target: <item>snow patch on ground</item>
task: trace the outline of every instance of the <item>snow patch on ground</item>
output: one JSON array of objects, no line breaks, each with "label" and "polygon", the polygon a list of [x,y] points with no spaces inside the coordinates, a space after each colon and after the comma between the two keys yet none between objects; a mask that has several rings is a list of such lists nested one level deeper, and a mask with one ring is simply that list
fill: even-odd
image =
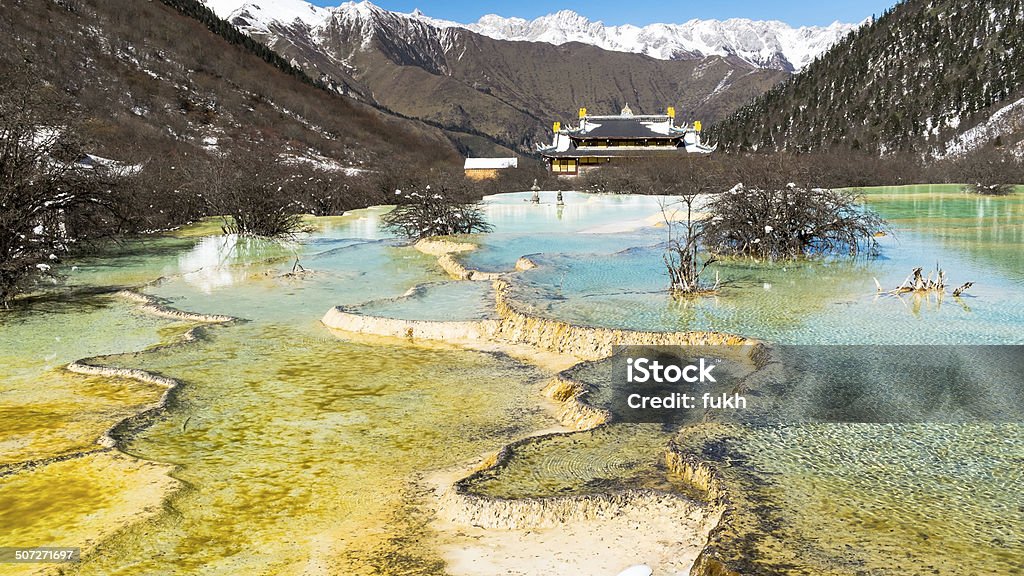
[{"label": "snow patch on ground", "polygon": [[991,115],[987,121],[966,131],[947,142],[944,152],[937,154],[938,159],[960,156],[976,149],[995,139],[999,135],[1018,130],[1024,129],[1024,97],[1003,107]]},{"label": "snow patch on ground", "polygon": [[284,153],[280,155],[282,162],[293,165],[302,164],[308,165],[317,170],[329,172],[340,172],[348,176],[355,176],[371,172],[370,170],[355,167],[344,164],[334,159],[313,152],[309,152],[303,155]]}]

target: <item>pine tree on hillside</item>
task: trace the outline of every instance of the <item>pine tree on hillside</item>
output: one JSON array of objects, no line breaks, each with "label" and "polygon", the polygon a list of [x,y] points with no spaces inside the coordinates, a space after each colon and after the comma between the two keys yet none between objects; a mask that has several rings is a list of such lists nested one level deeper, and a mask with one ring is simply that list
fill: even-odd
[{"label": "pine tree on hillside", "polygon": [[855,31],[801,72],[710,128],[709,132],[726,150],[781,149],[800,151],[831,149],[858,149],[874,153],[898,151],[924,153],[943,145],[955,131],[985,119],[995,105],[1021,96],[1024,91],[1024,13],[1024,0],[906,0],[889,10],[875,21]]}]

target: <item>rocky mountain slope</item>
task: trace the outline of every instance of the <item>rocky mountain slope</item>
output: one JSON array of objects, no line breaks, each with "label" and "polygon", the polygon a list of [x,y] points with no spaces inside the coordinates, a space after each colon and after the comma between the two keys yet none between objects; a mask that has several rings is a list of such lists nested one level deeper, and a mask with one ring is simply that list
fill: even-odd
[{"label": "rocky mountain slope", "polygon": [[800,150],[859,149],[880,154],[904,152],[934,158],[954,157],[989,146],[1024,153],[1024,4],[1021,0],[906,0],[869,25],[855,32],[803,71],[712,128],[726,148],[757,148]]},{"label": "rocky mountain slope", "polygon": [[134,0],[0,0],[0,67],[25,67],[71,101],[96,154],[134,163],[167,162],[170,157],[224,150],[239,143],[261,143],[272,150],[341,168],[358,168],[411,157],[454,164],[458,152],[440,130],[415,121],[398,118],[314,85],[303,73],[217,18],[197,0],[138,1]]},{"label": "rocky mountain slope", "polygon": [[560,44],[498,40],[465,28],[437,22],[420,14],[404,14],[387,11],[367,2],[347,3],[333,9],[318,9],[298,0],[274,3],[209,0],[209,5],[255,39],[265,43],[313,77],[321,79],[339,91],[403,115],[424,120],[459,134],[459,141],[467,153],[485,154],[534,151],[535,144],[549,140],[551,121],[575,119],[577,107],[585,106],[593,113],[615,113],[628,103],[637,113],[656,113],[674,105],[683,120],[707,120],[719,119],[788,76],[783,70],[761,69],[735,55],[694,56],[686,59],[665,60],[631,52],[613,51],[575,42]]}]

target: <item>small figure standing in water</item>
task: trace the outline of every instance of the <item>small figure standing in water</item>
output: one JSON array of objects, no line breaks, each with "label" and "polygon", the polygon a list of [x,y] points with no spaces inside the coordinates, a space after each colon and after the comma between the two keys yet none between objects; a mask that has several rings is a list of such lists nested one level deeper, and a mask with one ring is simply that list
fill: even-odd
[{"label": "small figure standing in water", "polygon": [[537,182],[537,179],[535,178],[531,189],[533,192],[531,199],[531,203],[540,204],[540,196],[539,194],[540,188]]}]

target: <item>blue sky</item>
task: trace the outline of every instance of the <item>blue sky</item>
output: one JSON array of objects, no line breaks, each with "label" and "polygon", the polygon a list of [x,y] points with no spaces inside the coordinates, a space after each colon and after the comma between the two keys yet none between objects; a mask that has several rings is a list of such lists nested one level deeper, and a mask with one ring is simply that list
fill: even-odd
[{"label": "blue sky", "polygon": [[[795,26],[808,25],[825,25],[837,20],[844,22],[858,22],[873,14],[878,14],[895,4],[897,0],[794,0],[773,2],[765,0],[702,0],[683,2],[669,2],[654,0],[593,0],[583,3],[561,3],[548,0],[522,0],[514,2],[491,0],[370,0],[375,4],[392,11],[410,12],[417,7],[429,16],[465,22],[474,22],[483,14],[494,13],[502,15],[532,18],[563,9],[571,9],[593,20],[601,20],[610,25],[629,24],[643,25],[655,22],[679,23],[694,18],[707,19],[711,18],[722,19],[737,17],[761,20],[780,20]],[[310,0],[320,6],[336,6],[343,0]]]}]

